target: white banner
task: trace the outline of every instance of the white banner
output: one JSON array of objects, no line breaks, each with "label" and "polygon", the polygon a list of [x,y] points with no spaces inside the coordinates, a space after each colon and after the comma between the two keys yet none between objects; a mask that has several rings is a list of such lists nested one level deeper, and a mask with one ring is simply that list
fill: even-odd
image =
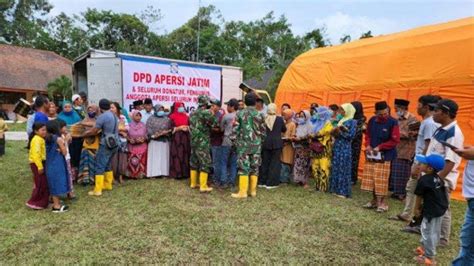
[{"label": "white banner", "polygon": [[175,102],[183,102],[187,110],[194,109],[197,105],[197,100],[198,96],[204,94],[216,99],[221,99],[221,76],[222,68],[213,66],[204,66],[185,63],[153,59],[141,58],[129,56],[120,56],[122,59],[123,95],[124,107],[130,110],[135,100],[142,100],[149,98],[153,100],[153,104],[159,103],[165,105],[170,106]]}]

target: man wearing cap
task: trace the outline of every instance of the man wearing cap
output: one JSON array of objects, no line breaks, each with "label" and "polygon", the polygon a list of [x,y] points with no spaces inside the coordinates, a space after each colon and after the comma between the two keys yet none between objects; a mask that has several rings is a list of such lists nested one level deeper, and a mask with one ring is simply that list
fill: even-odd
[{"label": "man wearing cap", "polygon": [[83,102],[81,96],[78,94],[74,94],[71,99],[74,111],[78,112],[76,113],[82,118],[80,119],[84,119],[86,115],[85,109],[83,107]]},{"label": "man wearing cap", "polygon": [[148,118],[154,115],[153,105],[153,101],[149,98],[148,98],[144,100],[144,109],[139,112],[143,115],[142,116],[141,123],[142,121],[145,125],[148,119]]},{"label": "man wearing cap", "polygon": [[220,124],[225,113],[225,112],[221,107],[222,105],[220,101],[214,98],[211,102],[211,109],[216,119],[217,123],[211,130],[210,138],[211,144],[212,157],[213,165],[213,170],[212,182],[214,185],[219,187],[225,185],[221,182],[224,177],[222,177],[223,172],[222,157],[223,157],[222,150],[223,135],[223,131],[221,131]]},{"label": "man wearing cap", "polygon": [[[445,181],[447,187],[448,193],[450,193],[455,190],[459,174],[458,169],[461,162],[461,157],[450,148],[444,145],[447,143],[455,147],[463,147],[464,137],[462,132],[457,123],[456,118],[458,107],[457,103],[449,99],[441,99],[436,105],[433,115],[434,121],[440,124],[440,128],[437,129],[433,136],[427,149],[427,155],[433,154],[433,153],[442,155],[446,162],[445,166],[442,171],[439,172],[439,176]],[[441,235],[440,246],[447,246],[449,242],[451,227],[451,213],[449,208],[443,217]]]},{"label": "man wearing cap", "polygon": [[390,172],[391,161],[396,158],[396,147],[400,141],[400,134],[398,121],[390,116],[387,103],[384,101],[375,103],[375,115],[369,120],[365,137],[366,150],[367,156],[372,155],[377,158],[380,154],[380,158],[366,161],[362,177],[361,189],[373,193],[373,200],[369,202],[363,207],[370,209],[375,209],[379,212],[386,212],[389,206],[385,200],[388,194],[388,183]]},{"label": "man wearing cap", "polygon": [[233,98],[226,102],[227,108],[227,114],[224,115],[220,124],[221,131],[224,132],[223,140],[222,144],[221,177],[220,183],[225,187],[234,185],[237,172],[237,156],[235,148],[237,148],[233,144],[235,137],[233,129],[236,118],[236,112],[239,108],[237,99]]},{"label": "man wearing cap", "polygon": [[249,93],[245,95],[245,102],[246,108],[238,112],[236,116],[236,124],[235,129],[236,139],[235,144],[237,151],[238,160],[237,160],[239,180],[239,192],[230,195],[235,198],[247,198],[249,189],[249,180],[250,182],[250,196],[255,197],[257,192],[259,169],[261,162],[261,150],[266,131],[265,126],[265,119],[263,115],[257,111],[255,107],[257,96],[253,93]]},{"label": "man wearing cap", "polygon": [[211,147],[210,142],[210,137],[211,129],[217,125],[217,121],[212,110],[210,108],[210,100],[208,96],[204,95],[200,95],[198,98],[198,108],[190,117],[191,148],[190,167],[191,168],[190,175],[190,188],[197,188],[197,180],[199,175],[199,184],[200,192],[203,193],[211,192],[212,188],[208,187],[207,182],[210,171],[212,166],[212,162],[210,154]]},{"label": "man wearing cap", "polygon": [[94,196],[102,196],[102,190],[112,190],[112,184],[114,179],[112,170],[110,167],[110,160],[117,151],[117,147],[111,148],[107,146],[105,138],[109,136],[115,137],[117,144],[119,140],[118,131],[118,120],[114,114],[110,110],[111,103],[106,99],[101,99],[99,102],[99,108],[101,109],[102,113],[97,119],[94,127],[83,134],[83,137],[95,136],[102,132],[98,151],[96,155],[95,186],[93,190],[89,192],[89,195]]},{"label": "man wearing cap", "polygon": [[465,221],[462,227],[460,237],[461,244],[461,248],[458,256],[453,262],[453,266],[470,265],[474,265],[474,146],[467,147],[461,148],[455,150],[456,153],[467,160],[469,160],[464,170],[462,194],[467,201],[467,208],[465,216]]},{"label": "man wearing cap", "polygon": [[397,118],[400,130],[400,142],[397,146],[397,157],[392,161],[391,166],[390,182],[389,187],[393,193],[391,197],[402,200],[406,197],[406,185],[411,173],[411,167],[413,158],[414,158],[416,146],[416,136],[418,132],[418,127],[412,127],[419,124],[416,117],[408,111],[409,101],[402,99],[395,99],[395,109],[397,114]]},{"label": "man wearing cap", "polygon": [[139,112],[143,110],[143,101],[141,100],[137,100],[133,102],[133,109],[139,111]]}]

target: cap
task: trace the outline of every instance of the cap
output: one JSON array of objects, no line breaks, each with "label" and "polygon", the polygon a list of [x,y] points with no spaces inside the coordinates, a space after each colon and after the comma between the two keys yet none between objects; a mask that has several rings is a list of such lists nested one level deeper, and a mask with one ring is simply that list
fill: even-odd
[{"label": "cap", "polygon": [[436,106],[435,109],[440,109],[445,111],[452,115],[456,115],[458,110],[458,104],[452,100],[450,99],[443,99],[439,101]]},{"label": "cap", "polygon": [[137,100],[133,102],[133,106],[136,107],[141,106],[139,105],[143,105],[143,101],[141,100]]},{"label": "cap", "polygon": [[150,98],[146,98],[144,101],[144,104],[149,104],[153,105],[153,103],[151,99]]},{"label": "cap", "polygon": [[217,99],[213,99],[212,101],[211,99],[211,104],[216,105],[220,107],[222,106],[222,105],[221,101]]},{"label": "cap", "polygon": [[426,164],[434,169],[438,172],[439,171],[440,171],[444,168],[445,164],[445,162],[444,157],[438,154],[432,154],[427,156],[421,155],[416,155],[416,161],[420,162],[418,163]]},{"label": "cap", "polygon": [[78,94],[74,94],[71,99],[72,103],[73,103],[78,99],[82,97]]},{"label": "cap", "polygon": [[407,107],[409,106],[410,101],[402,99],[395,99],[394,104],[398,106]]},{"label": "cap", "polygon": [[110,101],[106,99],[102,99],[99,101],[99,105],[100,109],[104,110],[108,110],[110,109],[110,105],[111,105]]},{"label": "cap", "polygon": [[226,105],[236,108],[238,108],[239,102],[237,99],[233,98],[232,97],[229,101],[225,102]]},{"label": "cap", "polygon": [[209,105],[210,100],[208,96],[206,95],[199,95],[198,98],[198,105],[201,106]]},{"label": "cap", "polygon": [[375,110],[378,111],[384,110],[388,108],[388,103],[387,105],[386,101],[379,101],[381,102],[377,102],[375,105]]}]

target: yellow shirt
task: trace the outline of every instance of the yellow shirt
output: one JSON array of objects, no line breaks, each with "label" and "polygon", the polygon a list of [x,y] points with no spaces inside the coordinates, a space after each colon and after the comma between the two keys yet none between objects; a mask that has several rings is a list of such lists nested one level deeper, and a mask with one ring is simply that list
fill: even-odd
[{"label": "yellow shirt", "polygon": [[29,153],[29,159],[30,163],[34,163],[37,167],[39,171],[43,169],[43,161],[47,160],[46,159],[46,156],[45,141],[41,136],[35,135],[31,141]]},{"label": "yellow shirt", "polygon": [[95,136],[89,137],[84,139],[83,144],[83,148],[85,149],[94,150],[98,150],[100,141],[99,138],[98,134],[97,136]]}]

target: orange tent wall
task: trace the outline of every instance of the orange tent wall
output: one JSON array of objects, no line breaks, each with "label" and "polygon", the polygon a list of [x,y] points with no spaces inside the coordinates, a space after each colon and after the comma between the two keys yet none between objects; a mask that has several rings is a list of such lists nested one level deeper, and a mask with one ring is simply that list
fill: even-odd
[{"label": "orange tent wall", "polygon": [[[474,145],[474,16],[446,23],[422,27],[399,33],[361,40],[338,46],[314,49],[300,55],[290,65],[283,76],[276,93],[276,104],[290,103],[294,110],[307,109],[312,101],[321,105],[338,104],[358,100],[363,103],[366,116],[370,117],[374,112],[374,103],[381,100],[387,100],[393,108],[394,98],[403,98],[411,100],[410,111],[416,115],[417,99],[422,95],[430,93],[455,100],[460,106],[457,119],[465,137],[465,144]],[[460,176],[457,188],[453,195],[454,199],[461,199],[462,176]]]}]

